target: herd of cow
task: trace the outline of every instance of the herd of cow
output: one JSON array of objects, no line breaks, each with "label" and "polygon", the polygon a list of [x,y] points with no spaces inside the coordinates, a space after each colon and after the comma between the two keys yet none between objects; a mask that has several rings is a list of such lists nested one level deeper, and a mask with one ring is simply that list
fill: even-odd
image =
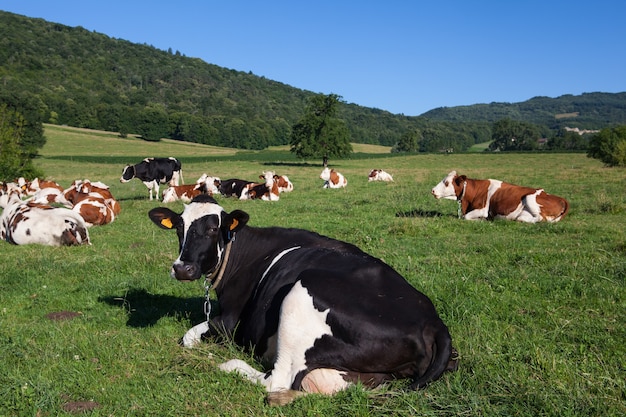
[{"label": "herd of cow", "polygon": [[[429,298],[413,287],[391,267],[353,245],[301,229],[275,227],[259,228],[247,225],[250,215],[240,210],[226,212],[212,196],[218,195],[249,199],[278,200],[280,193],[292,191],[294,186],[287,177],[268,171],[261,173],[259,182],[230,179],[224,181],[204,174],[193,185],[178,185],[182,175],[181,163],[174,158],[148,158],[138,164],[125,166],[120,182],[138,178],[159,198],[159,184],[170,184],[163,194],[163,203],[179,200],[187,202],[181,214],[163,206],[150,210],[149,217],[159,228],[177,231],[180,251],[169,274],[180,282],[205,278],[206,305],[210,307],[209,290],[214,289],[221,308],[217,315],[205,310],[206,319],[189,330],[180,341],[186,347],[193,347],[202,340],[227,335],[242,347],[249,349],[266,366],[267,372],[257,371],[242,360],[230,360],[218,366],[223,370],[237,373],[266,387],[270,404],[285,404],[306,393],[333,394],[357,382],[370,388],[395,379],[411,379],[410,389],[419,389],[436,380],[445,372],[458,369],[458,357],[449,332]],[[52,182],[19,180],[14,183],[3,183],[0,193],[0,233],[3,240],[15,244],[32,243],[66,245],[89,243],[88,227],[113,221],[121,209],[104,184],[80,179],[65,190]],[[557,222],[565,216],[569,207],[566,200],[537,189],[513,185],[497,180],[474,180],[452,171],[430,191],[435,198],[452,199],[459,203],[459,216],[467,220],[503,218],[525,222]],[[326,188],[346,187],[347,179],[337,171],[325,167],[320,176]],[[382,170],[371,170],[367,181],[393,181],[392,176]]]}]

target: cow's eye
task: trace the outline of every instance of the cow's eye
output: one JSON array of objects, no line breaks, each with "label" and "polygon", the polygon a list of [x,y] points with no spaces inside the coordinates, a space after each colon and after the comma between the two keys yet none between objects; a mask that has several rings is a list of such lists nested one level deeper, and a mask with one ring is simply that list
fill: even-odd
[{"label": "cow's eye", "polygon": [[209,235],[213,235],[217,234],[219,229],[216,227],[209,227],[207,230],[207,234]]}]

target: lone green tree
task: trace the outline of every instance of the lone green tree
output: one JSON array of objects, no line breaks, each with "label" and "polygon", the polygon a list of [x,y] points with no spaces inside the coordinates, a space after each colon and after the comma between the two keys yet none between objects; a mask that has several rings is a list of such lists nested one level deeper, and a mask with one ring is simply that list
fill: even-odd
[{"label": "lone green tree", "polygon": [[616,127],[603,129],[591,138],[587,155],[589,157],[600,160],[608,166],[626,166],[626,125],[616,126]]},{"label": "lone green tree", "polygon": [[297,158],[322,158],[325,166],[329,158],[344,158],[349,156],[353,150],[349,140],[349,131],[344,121],[336,117],[338,107],[341,97],[335,94],[320,94],[312,97],[303,117],[293,126],[290,141],[290,151],[296,154]]}]

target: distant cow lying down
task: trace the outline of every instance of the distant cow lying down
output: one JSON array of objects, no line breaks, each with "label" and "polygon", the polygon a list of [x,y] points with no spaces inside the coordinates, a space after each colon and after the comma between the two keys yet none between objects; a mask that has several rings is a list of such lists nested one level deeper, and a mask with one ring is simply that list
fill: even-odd
[{"label": "distant cow lying down", "polygon": [[165,190],[163,192],[163,196],[162,203],[169,203],[174,202],[179,200],[184,203],[188,203],[196,196],[205,193],[205,184],[201,183],[202,184],[194,184],[174,186],[170,186]]},{"label": "distant cow lying down", "polygon": [[323,188],[339,188],[347,186],[347,180],[344,175],[336,171],[336,170],[325,167],[320,175],[320,179],[324,180]]},{"label": "distant cow lying down", "polygon": [[378,181],[393,182],[393,178],[392,175],[381,169],[372,169],[369,174],[368,177],[368,181]]},{"label": "distant cow lying down", "polygon": [[453,199],[458,201],[460,205],[460,216],[467,220],[500,218],[510,220],[533,223],[544,221],[551,222],[559,222],[567,213],[570,205],[564,198],[549,194],[542,189],[519,186],[492,179],[480,180],[468,178],[464,175],[457,175],[456,171],[452,171],[430,191],[435,198]]}]

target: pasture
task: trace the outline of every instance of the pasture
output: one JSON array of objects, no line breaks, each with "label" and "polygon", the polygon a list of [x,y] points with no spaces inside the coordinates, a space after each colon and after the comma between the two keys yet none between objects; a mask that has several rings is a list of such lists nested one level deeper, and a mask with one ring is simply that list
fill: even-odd
[{"label": "pasture", "polygon": [[[112,224],[90,228],[91,247],[13,246],[0,241],[0,416],[53,416],[83,413],[94,416],[416,416],[620,416],[626,414],[626,170],[609,168],[583,154],[469,154],[393,156],[385,149],[357,146],[354,158],[329,162],[349,179],[346,189],[322,189],[321,161],[297,161],[283,147],[259,152],[216,148],[173,141],[149,143],[133,138],[121,139],[110,133],[46,126],[47,142],[35,164],[64,187],[81,178],[105,182],[122,205],[122,212]],[[296,188],[276,202],[238,200],[215,197],[227,211],[238,208],[249,212],[252,226],[275,225],[308,229],[355,244],[391,265],[431,299],[450,331],[460,359],[458,372],[446,374],[422,391],[406,392],[407,381],[398,381],[371,392],[356,386],[333,397],[308,395],[285,407],[267,407],[263,388],[218,370],[215,364],[237,357],[254,364],[248,353],[228,342],[210,343],[189,351],[178,346],[179,338],[192,326],[203,320],[203,282],[179,283],[169,277],[170,265],[177,255],[177,236],[154,226],[146,213],[160,202],[149,202],[147,188],[136,179],[124,185],[118,181],[123,167],[149,156],[174,156],[181,159],[185,183],[193,183],[201,174],[253,180],[265,169],[288,175]],[[492,178],[540,188],[570,200],[570,213],[561,223],[535,225],[501,221],[464,221],[457,219],[457,204],[451,200],[436,201],[429,192],[452,168],[473,178]],[[370,168],[383,168],[394,176],[394,183],[366,182]],[[179,201],[167,206],[182,212]]]}]

